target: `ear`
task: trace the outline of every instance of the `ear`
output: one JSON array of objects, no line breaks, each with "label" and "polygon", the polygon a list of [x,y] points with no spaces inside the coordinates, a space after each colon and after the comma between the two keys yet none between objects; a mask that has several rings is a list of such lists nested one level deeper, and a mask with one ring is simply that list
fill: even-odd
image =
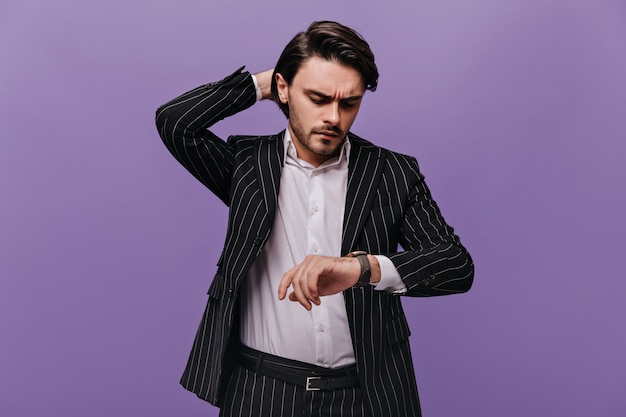
[{"label": "ear", "polygon": [[288,92],[289,85],[280,73],[276,73],[275,76],[276,83],[278,96],[280,101],[284,104],[287,104],[289,95]]}]

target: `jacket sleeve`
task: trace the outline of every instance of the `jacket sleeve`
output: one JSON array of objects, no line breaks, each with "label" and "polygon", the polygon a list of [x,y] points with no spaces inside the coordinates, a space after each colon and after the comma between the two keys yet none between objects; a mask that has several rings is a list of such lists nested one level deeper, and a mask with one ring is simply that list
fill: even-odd
[{"label": "jacket sleeve", "polygon": [[156,123],[159,134],[165,145],[171,153],[190,173],[211,190],[227,205],[229,205],[229,192],[234,160],[234,150],[231,144],[222,140],[207,129],[218,121],[241,111],[253,105],[256,100],[255,87],[249,72],[242,72],[243,67],[220,81],[204,85],[185,93],[163,105],[156,111]]},{"label": "jacket sleeve", "polygon": [[473,283],[474,271],[474,264],[469,254],[452,228],[445,221],[420,172],[415,158],[410,158],[410,167],[408,200],[400,230],[400,243],[406,251],[387,255],[398,271],[407,288],[405,295],[414,296],[433,296],[467,292]]}]

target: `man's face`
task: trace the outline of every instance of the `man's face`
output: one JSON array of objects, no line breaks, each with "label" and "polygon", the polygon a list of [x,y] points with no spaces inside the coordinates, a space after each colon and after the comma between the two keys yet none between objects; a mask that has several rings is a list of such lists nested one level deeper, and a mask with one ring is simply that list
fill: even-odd
[{"label": "man's face", "polygon": [[289,86],[279,73],[276,77],[279,99],[289,107],[289,129],[299,158],[317,166],[336,155],[358,113],[365,89],[362,75],[354,68],[318,57],[311,57],[301,65]]}]

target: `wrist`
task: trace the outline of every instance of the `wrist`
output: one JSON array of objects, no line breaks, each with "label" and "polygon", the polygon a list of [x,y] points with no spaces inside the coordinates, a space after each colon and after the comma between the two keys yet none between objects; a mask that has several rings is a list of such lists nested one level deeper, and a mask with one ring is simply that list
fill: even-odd
[{"label": "wrist", "polygon": [[261,99],[267,99],[271,98],[271,85],[272,79],[273,69],[254,74],[254,78],[256,79],[257,92],[257,96],[261,95]]},{"label": "wrist", "polygon": [[371,271],[370,284],[376,284],[380,282],[381,278],[381,267],[377,257],[373,255],[369,254],[367,256],[370,263]]},{"label": "wrist", "polygon": [[[377,260],[372,257],[364,251],[355,251],[346,255],[346,257],[355,258],[359,262],[360,272],[357,281],[354,285],[354,287],[363,287],[376,282],[380,281],[380,267]],[[374,262],[378,271],[376,281],[372,281],[372,262]]]}]

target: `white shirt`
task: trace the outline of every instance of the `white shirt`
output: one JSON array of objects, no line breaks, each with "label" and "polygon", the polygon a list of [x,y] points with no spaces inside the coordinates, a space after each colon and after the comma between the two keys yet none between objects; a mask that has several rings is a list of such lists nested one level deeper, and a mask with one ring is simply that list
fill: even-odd
[{"label": "white shirt", "polygon": [[[285,272],[302,261],[309,254],[341,257],[342,228],[346,197],[350,143],[347,137],[341,148],[340,155],[317,167],[299,159],[287,129],[284,136],[285,162],[282,170],[277,209],[272,231],[260,255],[253,264],[243,285],[241,301],[242,322],[240,333],[241,342],[245,345],[260,351],[325,367],[333,368],[351,364],[355,362],[343,293],[321,297],[321,304],[308,311],[298,303],[287,300],[278,300],[278,286]],[[403,293],[406,288],[391,261],[383,256],[377,256],[381,269],[381,281],[376,284],[376,289]]]}]

